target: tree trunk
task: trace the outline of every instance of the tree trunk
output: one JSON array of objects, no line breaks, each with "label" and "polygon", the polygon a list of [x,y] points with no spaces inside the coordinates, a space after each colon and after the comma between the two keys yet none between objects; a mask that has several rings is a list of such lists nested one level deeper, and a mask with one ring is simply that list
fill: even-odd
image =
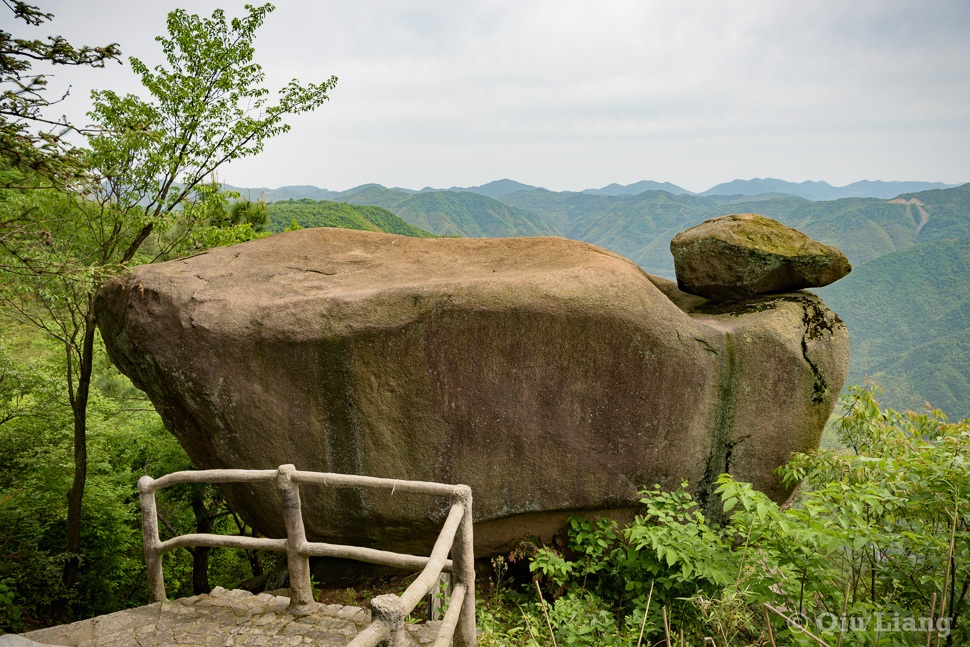
[{"label": "tree trunk", "polygon": [[[211,547],[197,546],[191,551],[193,559],[193,595],[208,594],[211,590],[208,578],[208,566]],[[217,516],[205,506],[204,497],[201,490],[192,498],[191,503],[196,520],[196,533],[203,534],[211,533]]]},{"label": "tree trunk", "polygon": [[208,578],[208,567],[210,551],[210,547],[197,546],[192,550],[193,564],[193,573],[192,577],[193,591],[194,595],[206,594],[210,592],[211,588]]},{"label": "tree trunk", "polygon": [[259,551],[254,550],[250,551],[245,551],[250,564],[253,577],[257,577],[263,574],[261,555]]},{"label": "tree trunk", "polygon": [[[76,390],[71,390],[70,397],[74,421],[74,480],[68,494],[67,537],[65,550],[68,554],[63,573],[62,580],[66,589],[74,587],[79,570],[81,539],[81,511],[87,471],[86,422],[86,415],[93,362],[93,351],[95,335],[95,320],[93,310],[90,303],[85,316],[80,361]],[[68,346],[68,385],[72,382],[70,356],[71,350]]]}]

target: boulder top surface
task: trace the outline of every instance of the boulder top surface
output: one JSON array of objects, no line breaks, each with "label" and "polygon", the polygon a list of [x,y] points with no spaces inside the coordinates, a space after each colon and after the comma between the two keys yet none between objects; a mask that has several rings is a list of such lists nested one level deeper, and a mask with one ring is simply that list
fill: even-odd
[{"label": "boulder top surface", "polygon": [[623,257],[588,243],[553,237],[527,237],[494,239],[452,238],[421,239],[382,233],[322,227],[288,232],[232,246],[216,248],[192,257],[134,269],[134,276],[149,272],[157,282],[167,276],[182,281],[182,274],[189,273],[198,280],[186,284],[193,291],[203,293],[206,288],[199,282],[218,282],[226,297],[239,297],[244,304],[251,297],[262,302],[293,293],[296,287],[304,288],[311,298],[362,294],[418,284],[432,286],[461,282],[491,281],[505,283],[522,281],[523,277],[569,277],[573,280],[610,268],[615,271],[617,263],[627,264],[633,273],[642,274],[638,267]]}]

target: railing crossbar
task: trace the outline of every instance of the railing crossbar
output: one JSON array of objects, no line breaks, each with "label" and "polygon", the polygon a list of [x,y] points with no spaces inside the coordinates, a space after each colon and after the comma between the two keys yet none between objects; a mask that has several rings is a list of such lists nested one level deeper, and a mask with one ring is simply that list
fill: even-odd
[{"label": "railing crossbar", "polygon": [[157,550],[159,555],[167,553],[175,549],[193,546],[201,546],[221,548],[233,548],[247,550],[285,551],[286,545],[286,539],[278,539],[220,535],[212,534],[188,534],[175,537],[159,544]]},{"label": "railing crossbar", "polygon": [[424,595],[426,595],[439,579],[446,556],[453,544],[455,536],[464,513],[464,505],[459,501],[453,505],[432,551],[428,564],[421,574],[405,591],[400,597],[405,610],[404,614],[408,616]]},{"label": "railing crossbar", "polygon": [[439,629],[439,633],[432,647],[450,647],[460,616],[467,590],[466,584],[457,584],[452,591],[452,603],[450,604]]},{"label": "railing crossbar", "polygon": [[229,470],[206,470],[177,472],[165,475],[157,479],[153,479],[150,484],[150,491],[155,491],[171,485],[182,483],[218,483],[272,481],[277,477],[278,470],[244,470],[233,469]]},{"label": "railing crossbar", "polygon": [[454,495],[455,486],[446,484],[422,481],[414,481],[332,473],[324,473],[300,471],[294,471],[291,478],[298,483],[309,483],[331,487],[340,487],[344,488],[361,487],[390,490],[394,493],[409,493],[430,495],[449,496]]},{"label": "railing crossbar", "polygon": [[[347,559],[405,569],[424,569],[430,561],[429,557],[411,555],[362,547],[339,545],[315,542],[306,544],[306,552],[309,556],[320,557],[333,557]],[[446,560],[442,569],[446,572],[451,572],[453,567],[452,560]]]},{"label": "railing crossbar", "polygon": [[[308,556],[341,558],[405,569],[424,569],[432,558],[362,547],[315,542],[308,542],[304,551]],[[197,546],[285,552],[286,539],[258,538],[234,535],[222,535],[198,533],[178,536],[163,542],[158,546],[158,554],[165,554],[179,548]],[[444,560],[441,571],[451,572],[453,567],[452,560]]]}]

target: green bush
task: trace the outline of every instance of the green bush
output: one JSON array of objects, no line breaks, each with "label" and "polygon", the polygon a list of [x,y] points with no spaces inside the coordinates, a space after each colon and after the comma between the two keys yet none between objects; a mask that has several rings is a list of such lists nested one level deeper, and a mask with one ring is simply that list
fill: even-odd
[{"label": "green bush", "polygon": [[[614,521],[572,519],[562,548],[539,547],[529,567],[548,600],[516,598],[523,621],[507,614],[507,622],[491,633],[521,640],[506,644],[550,644],[550,628],[558,645],[616,644],[626,645],[645,644],[654,644],[670,631],[672,644],[703,644],[708,638],[723,646],[769,644],[769,632],[778,645],[817,645],[818,641],[856,645],[923,645],[929,635],[934,644],[959,645],[970,643],[967,615],[970,605],[970,426],[966,420],[951,425],[939,411],[900,413],[879,408],[876,388],[853,387],[843,401],[843,414],[836,424],[842,448],[794,456],[779,472],[788,483],[802,482],[801,493],[793,505],[780,506],[747,484],[722,474],[717,491],[730,515],[722,526],[708,521],[683,486],[673,493],[654,488],[642,492],[643,513],[622,530]],[[486,636],[502,615],[493,599],[480,613]]]}]

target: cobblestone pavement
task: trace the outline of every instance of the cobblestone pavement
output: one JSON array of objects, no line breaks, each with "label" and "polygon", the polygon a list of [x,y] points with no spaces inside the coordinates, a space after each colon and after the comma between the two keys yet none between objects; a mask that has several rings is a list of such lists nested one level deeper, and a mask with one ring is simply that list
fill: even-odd
[{"label": "cobblestone pavement", "polygon": [[[344,647],[370,622],[370,611],[361,607],[317,604],[307,615],[294,616],[287,612],[289,598],[284,595],[261,594],[256,595],[240,590],[227,590],[217,587],[209,594],[157,603],[73,623],[25,633],[23,637],[41,644],[80,647],[172,647],[185,645],[211,647],[289,647],[299,645],[315,645],[323,647]],[[420,625],[408,625],[408,634],[414,646],[433,643],[440,621]]]}]

